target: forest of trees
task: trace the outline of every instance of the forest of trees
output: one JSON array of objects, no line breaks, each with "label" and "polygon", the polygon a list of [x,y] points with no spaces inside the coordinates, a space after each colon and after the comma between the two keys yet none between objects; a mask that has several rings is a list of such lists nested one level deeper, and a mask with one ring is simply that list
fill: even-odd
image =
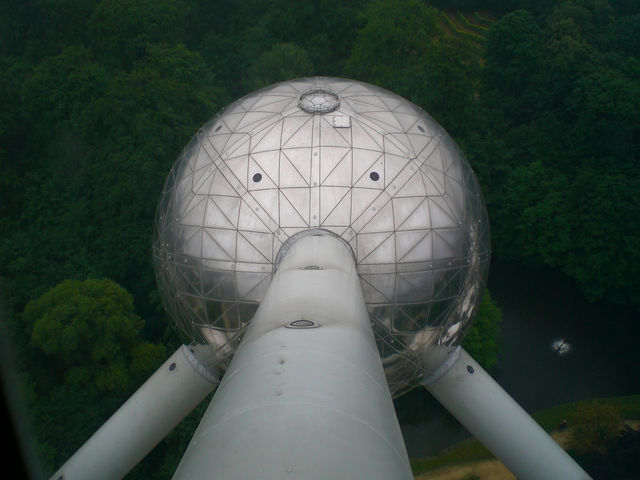
[{"label": "forest of trees", "polygon": [[[494,259],[550,268],[574,280],[586,299],[640,307],[640,167],[640,4],[633,0],[307,0],[0,0],[0,297],[3,326],[11,344],[27,411],[32,421],[32,438],[46,474],[62,463],[181,342],[161,307],[152,268],[150,247],[155,208],[166,175],[181,150],[198,128],[229,102],[269,83],[307,75],[343,76],[379,85],[406,97],[429,112],[459,143],[477,174],[489,207]],[[197,411],[130,474],[130,478],[166,478],[173,471],[198,417]],[[458,12],[476,20],[464,36],[443,21]],[[491,353],[475,333],[469,340]],[[481,321],[491,338],[496,324]],[[86,311],[97,312],[87,324]]]}]

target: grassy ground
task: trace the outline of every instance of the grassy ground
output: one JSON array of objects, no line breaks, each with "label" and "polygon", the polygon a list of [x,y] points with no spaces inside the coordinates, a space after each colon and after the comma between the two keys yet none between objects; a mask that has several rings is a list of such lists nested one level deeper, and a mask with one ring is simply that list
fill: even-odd
[{"label": "grassy ground", "polygon": [[[414,459],[411,462],[416,480],[462,480],[481,479],[510,480],[515,478],[481,443],[474,439],[468,439],[442,451],[434,457]],[[557,427],[563,419],[568,419],[570,424],[573,413],[581,402],[572,402],[541,411],[533,415],[534,419],[565,449],[570,446],[570,430],[558,431]],[[614,405],[618,408],[625,423],[636,429],[640,428],[640,394],[631,396],[606,398],[586,400]]]},{"label": "grassy ground", "polygon": [[503,464],[496,460],[485,460],[456,466],[446,467],[417,476],[415,480],[481,480],[485,479],[498,480],[515,480],[516,478]]}]

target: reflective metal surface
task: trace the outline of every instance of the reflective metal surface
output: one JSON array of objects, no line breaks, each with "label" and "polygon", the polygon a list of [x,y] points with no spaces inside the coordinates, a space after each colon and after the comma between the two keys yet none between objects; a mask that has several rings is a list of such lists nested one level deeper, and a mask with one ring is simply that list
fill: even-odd
[{"label": "reflective metal surface", "polygon": [[174,320],[197,342],[207,341],[215,345],[223,364],[228,361],[270,283],[279,249],[292,236],[308,229],[326,229],[336,234],[351,246],[391,391],[397,395],[414,385],[422,374],[414,355],[431,344],[459,344],[477,306],[487,276],[490,252],[489,228],[483,198],[472,170],[451,138],[429,115],[405,99],[381,88],[348,79],[313,77],[276,84],[242,98],[221,111],[195,135],[173,166],[163,190],[157,214],[153,248],[156,274],[166,308]]}]

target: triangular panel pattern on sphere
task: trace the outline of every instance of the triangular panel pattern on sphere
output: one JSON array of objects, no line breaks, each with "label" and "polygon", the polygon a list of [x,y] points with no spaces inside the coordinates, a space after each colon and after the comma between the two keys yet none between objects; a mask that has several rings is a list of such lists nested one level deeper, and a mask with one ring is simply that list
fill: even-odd
[{"label": "triangular panel pattern on sphere", "polygon": [[154,227],[154,263],[163,300],[171,316],[193,339],[216,344],[222,358],[229,359],[271,281],[280,249],[294,236],[315,229],[340,237],[351,247],[392,394],[410,389],[419,374],[414,350],[424,343],[437,343],[456,322],[469,320],[453,306],[463,298],[477,298],[485,282],[490,254],[489,225],[483,199],[474,173],[455,143],[429,115],[405,99],[379,87],[347,79],[314,76],[280,83],[243,97],[222,110],[196,133],[171,169],[161,195]]}]

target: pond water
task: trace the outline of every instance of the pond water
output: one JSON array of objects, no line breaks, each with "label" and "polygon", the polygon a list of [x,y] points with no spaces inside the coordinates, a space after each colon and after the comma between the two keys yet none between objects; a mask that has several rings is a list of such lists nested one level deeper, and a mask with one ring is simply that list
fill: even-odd
[{"label": "pond water", "polygon": [[[590,304],[579,295],[572,282],[552,272],[532,270],[519,266],[493,263],[488,285],[494,300],[502,310],[503,318],[499,340],[498,363],[491,372],[500,385],[529,413],[559,404],[594,397],[640,394],[640,314],[637,309],[627,309],[604,304]],[[410,457],[427,456],[471,436],[425,389],[417,389],[394,401]]]}]

